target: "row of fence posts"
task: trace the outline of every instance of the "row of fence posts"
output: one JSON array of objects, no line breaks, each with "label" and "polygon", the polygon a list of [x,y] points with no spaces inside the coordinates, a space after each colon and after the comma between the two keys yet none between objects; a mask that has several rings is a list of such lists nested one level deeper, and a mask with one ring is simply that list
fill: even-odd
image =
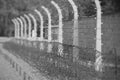
[{"label": "row of fence posts", "polygon": [[[40,22],[41,23],[39,27],[40,27],[40,37],[37,37],[37,23],[36,19],[34,15],[30,13],[29,14],[25,14],[22,16],[12,19],[13,24],[14,22],[15,28],[15,38],[19,39],[23,39],[30,40],[46,41],[43,36],[43,30],[44,26],[43,25],[44,23],[43,16],[39,10],[35,9],[34,12],[39,16]],[[96,31],[96,49],[95,47],[96,52],[96,56],[95,69],[96,71],[100,71],[101,73],[102,69],[102,54],[101,56],[102,50],[102,37],[101,24],[102,26],[101,15],[102,15],[100,1],[98,0],[92,0],[95,2],[97,14],[95,20],[96,18],[96,29],[95,27]],[[74,1],[72,0],[68,0],[68,1],[71,5],[73,9],[74,13],[74,17],[73,34],[73,45],[75,46],[79,46],[78,24],[78,16],[79,18],[78,12],[78,8]],[[53,5],[57,10],[59,18],[58,31],[58,38],[57,42],[62,43],[63,43],[63,17],[62,10],[59,5],[55,1],[51,1],[51,5],[52,3]],[[48,37],[47,42],[52,42],[52,37],[51,33],[52,27],[54,25],[51,25],[51,21],[52,21],[51,17],[51,13],[50,13],[49,9],[44,6],[41,6],[41,10],[42,9],[46,12],[48,19]],[[76,60],[78,56],[79,52],[79,49],[76,47],[74,47],[73,52],[73,60]],[[48,48],[51,50],[52,45],[48,45]],[[59,49],[63,49],[64,48],[60,45],[59,44]],[[33,21],[33,25],[34,29],[32,29],[32,23]]]}]

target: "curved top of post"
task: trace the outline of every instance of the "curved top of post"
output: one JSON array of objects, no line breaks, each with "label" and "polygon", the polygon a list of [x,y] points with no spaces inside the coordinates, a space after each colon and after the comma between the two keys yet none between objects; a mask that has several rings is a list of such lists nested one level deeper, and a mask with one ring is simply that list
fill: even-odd
[{"label": "curved top of post", "polygon": [[27,14],[31,17],[34,23],[34,27],[37,27],[37,23],[35,18],[31,13]]},{"label": "curved top of post", "polygon": [[52,1],[50,2],[55,6],[57,10],[59,15],[59,18],[61,21],[63,16],[62,15],[62,10],[61,9],[56,2]]},{"label": "curved top of post", "polygon": [[24,21],[22,22],[26,22],[25,18],[22,16],[19,17]]},{"label": "curved top of post", "polygon": [[62,15],[62,11],[58,5],[55,1],[51,1],[51,3],[55,6],[58,11],[59,14]]},{"label": "curved top of post", "polygon": [[21,18],[18,18],[20,22],[22,27],[23,27],[23,22]]},{"label": "curved top of post", "polygon": [[20,24],[18,20],[19,19],[14,19],[14,20],[16,23],[17,27],[20,27],[21,22]]},{"label": "curved top of post", "polygon": [[41,13],[41,12],[36,9],[34,10],[39,16],[42,23],[43,21],[43,17]]},{"label": "curved top of post", "polygon": [[74,1],[72,0],[68,0],[71,5],[72,5],[74,12],[74,19],[78,19],[78,10],[76,5]]},{"label": "curved top of post", "polygon": [[98,10],[102,10],[101,9],[100,1],[98,0],[94,0],[95,3]]},{"label": "curved top of post", "polygon": [[24,24],[25,28],[27,25],[26,26],[27,23],[24,17],[22,16],[19,17],[23,20]]},{"label": "curved top of post", "polygon": [[31,25],[31,21],[29,16],[25,14],[24,13],[24,16],[27,20],[30,27]]},{"label": "curved top of post", "polygon": [[14,19],[14,21],[17,25],[19,28],[19,24],[22,24],[20,23],[19,23],[18,19]]},{"label": "curved top of post", "polygon": [[16,19],[20,22],[21,22],[21,19],[17,17]]},{"label": "curved top of post", "polygon": [[43,6],[42,5],[42,9],[47,13],[49,20],[51,20],[51,15],[49,10],[47,9],[49,8],[47,8]]},{"label": "curved top of post", "polygon": [[19,23],[17,19],[14,19],[14,20],[19,26]]},{"label": "curved top of post", "polygon": [[30,19],[29,16],[26,14],[24,14],[24,18],[25,16],[29,22]]},{"label": "curved top of post", "polygon": [[23,23],[21,19],[19,18],[16,19],[20,22],[21,26],[22,27],[23,27]]},{"label": "curved top of post", "polygon": [[17,24],[18,24],[16,20],[14,19],[12,19],[13,24],[14,22],[15,28]]}]

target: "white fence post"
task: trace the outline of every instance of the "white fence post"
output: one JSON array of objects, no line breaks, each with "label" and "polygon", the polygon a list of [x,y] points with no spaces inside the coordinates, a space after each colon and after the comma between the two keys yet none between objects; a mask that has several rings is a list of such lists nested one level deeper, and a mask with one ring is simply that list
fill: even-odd
[{"label": "white fence post", "polygon": [[63,43],[63,22],[62,17],[63,19],[62,12],[62,11],[56,2],[52,1],[51,2],[56,8],[58,12],[59,18],[59,36],[58,34],[59,38],[58,36],[59,43]]},{"label": "white fence post", "polygon": [[[42,5],[42,9],[47,13],[48,17],[48,42],[51,42],[52,41],[51,30],[51,14],[49,10],[47,9],[49,8],[47,8],[43,6]],[[48,52],[51,52],[52,50],[52,45],[50,43],[48,46]]]},{"label": "white fence post", "polygon": [[47,8],[43,6],[42,5],[42,9],[47,13],[48,19],[48,42],[51,42],[52,38],[51,37],[51,14],[49,10],[47,9],[49,8]]},{"label": "white fence post", "polygon": [[18,33],[20,39],[21,36],[21,24],[17,18],[16,19],[16,20],[18,24]]},{"label": "white fence post", "polygon": [[21,29],[22,33],[21,31],[22,38],[24,38],[24,24],[21,18],[22,17],[18,18],[21,20],[21,27],[22,25]]},{"label": "white fence post", "polygon": [[27,36],[26,32],[27,28],[26,30],[27,26],[27,23],[24,17],[22,15],[21,18],[24,24],[24,37],[26,40]]},{"label": "white fence post", "polygon": [[20,25],[21,29],[20,30],[21,37],[19,38],[23,38],[23,23],[21,19],[19,18],[17,18],[20,23],[21,27]]},{"label": "white fence post", "polygon": [[[59,19],[59,28],[58,32],[59,30],[58,35],[58,41],[59,43],[63,43],[63,22],[62,18],[63,18],[62,14],[62,10],[61,9],[57,3],[53,1],[51,1],[51,2],[57,10],[58,11]],[[60,44],[58,48],[59,48],[59,51],[61,51],[60,54],[61,56],[63,52],[63,46]]]},{"label": "white fence post", "polygon": [[34,28],[32,31],[32,38],[36,40],[37,36],[37,22],[35,18],[32,14],[29,14],[29,15],[32,19],[33,20]]},{"label": "white fence post", "polygon": [[41,13],[41,12],[36,9],[34,11],[37,13],[40,19],[41,24],[40,27],[40,40],[43,41],[43,25],[44,21],[43,23],[43,17]]},{"label": "white fence post", "polygon": [[15,21],[17,25],[17,38],[21,37],[20,36],[20,31],[19,27],[20,29],[20,24],[16,18]]},{"label": "white fence post", "polygon": [[96,58],[95,67],[96,71],[102,71],[102,66],[103,68],[102,61],[102,53],[101,55],[102,51],[102,34],[101,27],[102,23],[101,16],[102,18],[101,13],[102,15],[101,11],[102,13],[101,8],[100,1],[98,0],[94,0],[96,5],[97,11],[97,15],[96,20],[97,18],[96,32],[96,51],[97,49],[96,54]]},{"label": "white fence post", "polygon": [[79,38],[78,34],[79,36],[78,29],[78,10],[76,5],[73,0],[68,0],[69,2],[72,6],[74,13],[74,20],[73,33],[73,44],[75,47],[73,49],[73,60],[74,62],[77,58],[78,60],[79,49],[77,48],[79,45]]},{"label": "white fence post", "polygon": [[31,39],[31,28],[32,24],[31,26],[31,20],[29,16],[25,14],[24,15],[26,18],[28,22],[28,27],[27,25],[28,29],[27,27],[28,31],[28,39]]},{"label": "white fence post", "polygon": [[12,21],[14,25],[14,37],[17,38],[17,25],[14,19],[12,19]]}]

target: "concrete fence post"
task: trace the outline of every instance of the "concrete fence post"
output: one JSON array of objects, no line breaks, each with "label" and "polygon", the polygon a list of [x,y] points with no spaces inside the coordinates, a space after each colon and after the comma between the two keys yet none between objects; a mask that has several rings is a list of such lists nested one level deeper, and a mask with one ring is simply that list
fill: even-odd
[{"label": "concrete fence post", "polygon": [[16,18],[15,20],[17,24],[17,38],[20,38],[20,24],[18,20]]},{"label": "concrete fence post", "polygon": [[74,20],[73,33],[73,46],[74,44],[73,51],[73,60],[74,62],[77,58],[78,60],[79,49],[77,48],[79,45],[79,38],[78,34],[79,36],[78,29],[78,16],[79,18],[78,13],[78,9],[74,1],[72,0],[68,0],[68,1],[71,5],[73,9],[74,13]]},{"label": "concrete fence post", "polygon": [[56,2],[52,1],[50,2],[54,5],[58,12],[59,18],[59,33],[58,37],[59,43],[63,43],[63,22],[62,18],[63,18],[62,14],[62,10],[61,9]]},{"label": "concrete fence post", "polygon": [[21,26],[19,27],[21,28],[20,30],[20,34],[21,36],[20,37],[22,40],[23,36],[23,23],[21,19],[19,18],[17,18],[20,23]]},{"label": "concrete fence post", "polygon": [[17,30],[16,32],[17,38],[21,37],[19,36],[20,28],[19,30],[20,26],[20,25],[17,19],[14,19],[14,20],[16,23]]},{"label": "concrete fence post", "polygon": [[34,14],[27,14],[32,18],[34,26],[32,27],[34,27],[32,31],[32,39],[36,40],[37,36],[37,22],[34,16],[32,15]]},{"label": "concrete fence post", "polygon": [[42,9],[47,13],[48,19],[48,42],[51,42],[52,39],[51,34],[51,14],[49,10],[47,9],[49,8],[47,8],[43,6],[42,5]]},{"label": "concrete fence post", "polygon": [[[58,36],[58,41],[59,43],[63,43],[63,22],[62,17],[63,19],[62,11],[58,4],[56,2],[52,1],[51,2],[57,10],[58,12],[59,19],[59,23]],[[60,54],[61,56],[63,53],[63,46],[60,44],[58,48],[60,48],[57,50],[61,51]]]},{"label": "concrete fence post", "polygon": [[37,22],[34,16],[32,15],[34,14],[30,14],[28,15],[32,18],[34,26],[33,25],[34,29],[32,31],[32,37],[35,41],[37,37]]},{"label": "concrete fence post", "polygon": [[[47,13],[48,19],[48,42],[50,43],[52,41],[51,30],[51,20],[52,22],[51,18],[51,14],[49,10],[47,9],[49,8],[47,8],[43,6],[42,5],[42,9]],[[50,44],[48,44],[48,52],[51,52],[52,50],[52,45]]]},{"label": "concrete fence post", "polygon": [[97,14],[96,21],[97,19],[96,24],[97,22],[96,27],[96,48],[94,49],[98,50],[96,52],[96,56],[95,67],[96,71],[102,71],[102,66],[103,68],[102,61],[102,53],[101,55],[102,51],[102,31],[101,30],[102,20],[101,19],[102,15],[101,11],[102,13],[101,8],[100,1],[98,0],[94,0],[95,4],[96,4]]},{"label": "concrete fence post", "polygon": [[42,14],[41,13],[41,12],[36,9],[34,11],[37,13],[40,19],[41,24],[40,27],[40,40],[43,41],[43,23],[44,23]]},{"label": "concrete fence post", "polygon": [[21,18],[24,24],[24,37],[26,40],[27,36],[27,31],[26,33],[27,29],[27,23],[24,17],[22,15]]},{"label": "concrete fence post", "polygon": [[[44,41],[42,40],[44,40],[43,35],[43,25],[44,23],[43,16],[40,11],[39,12],[36,8],[34,11],[36,12],[40,19],[40,24],[41,22],[40,27],[40,41]],[[40,49],[44,49],[44,47],[43,42],[41,42],[40,45]]]},{"label": "concrete fence post", "polygon": [[31,26],[32,26],[30,17],[28,15],[24,14],[24,15],[28,22],[28,26],[27,24],[28,29],[27,27],[28,32],[27,37],[28,35],[28,39],[31,39]]}]

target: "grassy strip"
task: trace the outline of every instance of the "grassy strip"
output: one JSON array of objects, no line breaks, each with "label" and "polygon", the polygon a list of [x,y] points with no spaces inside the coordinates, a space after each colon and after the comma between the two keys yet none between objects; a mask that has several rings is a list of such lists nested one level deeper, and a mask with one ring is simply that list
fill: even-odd
[{"label": "grassy strip", "polygon": [[[37,47],[35,48],[31,47],[27,47],[23,45],[20,45],[12,42],[8,42],[4,44],[4,48],[13,53],[14,55],[18,56],[18,55],[23,59],[35,67],[41,72],[47,75],[52,77],[56,77],[60,79],[61,80],[65,80],[66,77],[69,80],[95,80],[96,77],[98,77],[98,73],[91,67],[86,67],[81,65],[76,62],[74,62],[69,58],[71,54],[67,57],[62,57],[58,55],[59,54],[53,52],[51,53],[47,53],[47,50],[41,50]],[[90,60],[92,61],[92,59],[90,57],[90,55],[88,59],[86,56],[88,56],[86,53],[85,55],[85,51],[83,48],[83,53],[84,51],[83,55],[81,51],[81,57],[80,55],[79,59],[86,60],[86,61]],[[92,55],[91,55],[92,58],[94,56]],[[93,60],[94,62],[94,59]]]}]

